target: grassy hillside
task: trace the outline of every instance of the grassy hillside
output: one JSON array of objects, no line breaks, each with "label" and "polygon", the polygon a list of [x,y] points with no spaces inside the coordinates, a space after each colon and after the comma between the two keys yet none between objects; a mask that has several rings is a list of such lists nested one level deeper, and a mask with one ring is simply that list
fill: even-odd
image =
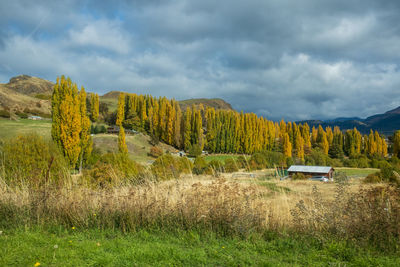
[{"label": "grassy hillside", "polygon": [[198,106],[201,104],[205,107],[211,107],[217,109],[222,109],[233,110],[233,109],[230,104],[225,101],[222,99],[217,98],[211,99],[201,98],[197,98],[199,99],[191,99],[179,101],[180,106],[183,111],[187,109],[187,107],[191,107],[193,105]]},{"label": "grassy hillside", "polygon": [[51,120],[37,120],[21,119],[16,121],[7,119],[0,118],[0,139],[14,137],[20,134],[32,133],[33,132],[43,136],[50,139],[51,133]]}]

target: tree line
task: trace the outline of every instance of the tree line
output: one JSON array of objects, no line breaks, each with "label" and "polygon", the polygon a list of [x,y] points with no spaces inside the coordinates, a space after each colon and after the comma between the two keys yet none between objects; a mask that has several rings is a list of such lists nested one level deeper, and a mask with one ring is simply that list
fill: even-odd
[{"label": "tree line", "polygon": [[217,110],[213,108],[193,105],[185,111],[181,111],[178,101],[164,97],[157,98],[150,95],[142,95],[121,93],[118,100],[118,107],[116,112],[115,123],[126,128],[145,132],[154,138],[180,149],[188,151],[192,146],[197,146],[212,153],[236,153],[251,154],[262,151],[279,151],[288,157],[294,157],[304,160],[304,156],[314,148],[318,148],[326,154],[336,158],[346,155],[352,157],[363,154],[370,156],[387,156],[387,145],[384,137],[377,132],[371,131],[369,135],[362,135],[356,128],[342,132],[339,127],[320,127],[310,129],[307,123],[298,125],[294,122],[275,122],[268,120],[253,113],[246,113],[229,110]]}]

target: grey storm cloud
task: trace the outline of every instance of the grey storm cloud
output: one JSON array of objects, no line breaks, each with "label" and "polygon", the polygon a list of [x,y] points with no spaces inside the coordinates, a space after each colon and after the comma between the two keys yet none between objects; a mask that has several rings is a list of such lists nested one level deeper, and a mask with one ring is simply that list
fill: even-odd
[{"label": "grey storm cloud", "polygon": [[121,90],[179,99],[220,97],[230,102],[235,109],[259,114],[273,120],[296,120],[334,118],[340,116],[356,116],[363,117],[394,108],[400,105],[400,68],[400,1],[344,0],[309,0],[303,1],[273,0],[188,1],[180,0],[150,1],[146,0],[105,2],[101,1],[1,1],[0,6],[0,81],[5,82],[14,75],[27,74],[53,80],[58,76],[64,74],[89,90],[102,93],[112,90]]}]

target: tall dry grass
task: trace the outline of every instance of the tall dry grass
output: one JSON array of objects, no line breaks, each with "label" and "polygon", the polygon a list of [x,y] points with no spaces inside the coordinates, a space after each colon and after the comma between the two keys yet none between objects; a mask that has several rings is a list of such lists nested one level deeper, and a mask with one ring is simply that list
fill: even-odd
[{"label": "tall dry grass", "polygon": [[[233,235],[246,236],[252,233],[263,233],[268,232],[311,235],[321,240],[328,240],[332,238],[355,241],[374,245],[384,249],[398,249],[397,245],[400,239],[400,189],[386,185],[362,187],[358,190],[351,189],[344,183],[337,185],[332,197],[326,198],[316,186],[309,194],[298,194],[294,192],[270,192],[266,187],[221,178],[189,176],[185,178],[159,182],[146,182],[141,184],[116,186],[109,189],[96,189],[71,181],[62,186],[47,184],[39,189],[26,186],[11,187],[0,179],[0,227],[8,227],[12,225],[42,225],[55,224],[78,228],[119,229],[123,231],[133,231],[145,227],[161,229],[210,230],[222,235]],[[299,186],[306,187],[302,181]]]}]

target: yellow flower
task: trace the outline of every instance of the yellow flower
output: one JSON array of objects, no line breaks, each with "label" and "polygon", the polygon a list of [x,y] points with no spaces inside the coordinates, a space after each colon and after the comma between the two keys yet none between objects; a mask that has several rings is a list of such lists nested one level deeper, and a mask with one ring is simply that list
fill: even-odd
[{"label": "yellow flower", "polygon": [[225,248],[223,245],[222,248]]},{"label": "yellow flower", "polygon": [[93,215],[94,216],[96,216],[95,212]]},{"label": "yellow flower", "polygon": [[73,225],[72,230],[75,230],[75,227]]},{"label": "yellow flower", "polygon": [[95,245],[100,246],[101,244],[99,242]]},{"label": "yellow flower", "polygon": [[40,266],[40,263],[38,262],[37,261],[34,265],[35,267]]}]

